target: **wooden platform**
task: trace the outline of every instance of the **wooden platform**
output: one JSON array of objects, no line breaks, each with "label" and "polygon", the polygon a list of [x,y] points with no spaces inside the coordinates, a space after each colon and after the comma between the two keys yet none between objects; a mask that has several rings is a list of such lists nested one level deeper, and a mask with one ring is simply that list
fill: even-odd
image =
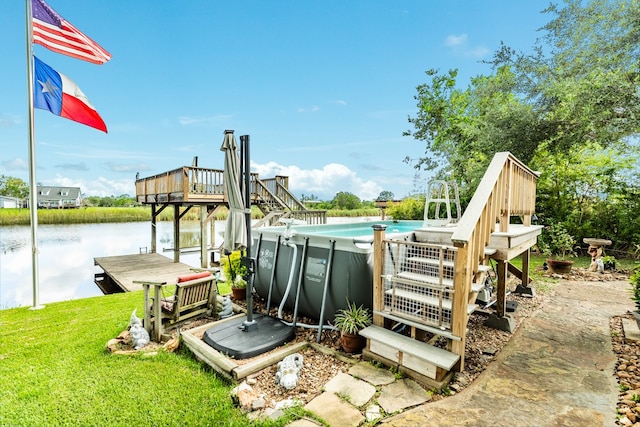
[{"label": "wooden platform", "polygon": [[95,282],[104,294],[118,293],[138,290],[142,290],[142,284],[133,284],[133,280],[147,280],[157,282],[175,283],[178,276],[194,273],[189,265],[182,263],[176,263],[171,259],[157,253],[149,253],[147,254],[139,254],[94,258],[94,264],[102,268],[103,273],[95,273]]}]

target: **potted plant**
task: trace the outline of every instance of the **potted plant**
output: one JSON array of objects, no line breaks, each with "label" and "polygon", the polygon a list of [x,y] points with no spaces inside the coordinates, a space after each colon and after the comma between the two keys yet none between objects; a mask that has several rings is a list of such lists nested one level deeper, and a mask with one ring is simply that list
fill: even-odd
[{"label": "potted plant", "polygon": [[541,237],[539,244],[540,249],[547,258],[546,262],[551,271],[558,274],[566,274],[570,272],[574,261],[567,259],[576,256],[574,249],[576,242],[575,238],[569,233],[563,223],[557,222],[545,228]]},{"label": "potted plant", "polygon": [[630,277],[629,282],[631,286],[631,298],[635,305],[635,310],[631,312],[634,316],[640,328],[640,267],[636,267]]},{"label": "potted plant", "polygon": [[615,270],[616,260],[614,256],[608,256],[608,255],[602,257],[603,267],[604,265],[604,270]]},{"label": "potted plant", "polygon": [[341,333],[341,343],[343,350],[347,353],[352,353],[360,351],[364,347],[365,343],[364,337],[360,336],[358,332],[371,324],[371,315],[370,310],[362,305],[358,306],[353,302],[347,301],[347,308],[338,310],[335,319],[335,327],[339,329]]},{"label": "potted plant", "polygon": [[234,251],[227,254],[221,259],[221,263],[226,281],[231,284],[232,293],[234,299],[239,300],[246,298],[246,291],[247,283],[245,279],[247,271],[246,267],[242,261],[242,255],[240,251]]},{"label": "potted plant", "polygon": [[246,299],[246,291],[247,283],[245,279],[241,275],[237,275],[233,281],[231,285],[232,293],[234,299],[238,300],[242,300]]}]

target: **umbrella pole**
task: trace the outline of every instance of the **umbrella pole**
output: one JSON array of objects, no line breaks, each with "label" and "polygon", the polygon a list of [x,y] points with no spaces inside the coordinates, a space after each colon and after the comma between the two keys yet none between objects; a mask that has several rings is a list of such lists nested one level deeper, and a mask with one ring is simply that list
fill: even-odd
[{"label": "umbrella pole", "polygon": [[251,255],[251,248],[252,244],[251,235],[251,208],[250,163],[249,140],[249,135],[240,136],[242,159],[244,163],[244,181],[245,209],[245,217],[247,237],[246,262],[248,278],[247,283],[247,318],[243,325],[243,330],[248,331],[256,329],[258,325],[253,318],[253,300],[252,296],[254,275],[255,267],[254,260]]}]

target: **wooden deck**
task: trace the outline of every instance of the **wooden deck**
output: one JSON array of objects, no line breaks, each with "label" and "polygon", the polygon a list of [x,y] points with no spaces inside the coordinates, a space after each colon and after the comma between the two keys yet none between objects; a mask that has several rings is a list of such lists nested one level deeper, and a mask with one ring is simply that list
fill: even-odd
[{"label": "wooden deck", "polygon": [[184,263],[176,262],[158,253],[148,253],[94,258],[94,264],[103,269],[103,273],[95,273],[95,282],[104,294],[118,293],[138,290],[142,290],[142,284],[133,284],[133,280],[147,280],[157,282],[175,283],[178,276],[193,273],[190,266]]}]

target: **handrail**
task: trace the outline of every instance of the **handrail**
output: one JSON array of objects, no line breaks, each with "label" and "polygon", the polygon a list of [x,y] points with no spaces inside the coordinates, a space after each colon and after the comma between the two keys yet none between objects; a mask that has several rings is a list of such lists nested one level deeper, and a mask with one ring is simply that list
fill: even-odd
[{"label": "handrail", "polygon": [[[535,194],[538,175],[527,167],[509,152],[501,152],[495,154],[451,238],[452,242],[459,250],[455,265],[454,286],[455,290],[453,308],[452,332],[458,336],[464,337],[468,320],[466,306],[473,279],[478,274],[479,266],[485,262],[485,249],[489,242],[491,235],[498,225],[500,231],[507,232],[509,228],[509,223],[511,215],[523,215],[523,225],[531,226],[531,217],[535,210]],[[460,367],[464,366],[465,339],[452,343],[452,351],[461,356]]]},{"label": "handrail", "polygon": [[488,242],[488,238],[495,229],[495,224],[499,223],[501,231],[508,231],[510,215],[524,215],[524,225],[530,225],[531,217],[535,210],[535,199],[536,185],[538,174],[530,169],[509,152],[498,152],[493,158],[456,228],[451,238],[456,246],[463,246],[468,243],[477,227],[488,220],[482,237]]},{"label": "handrail", "polygon": [[277,177],[264,179],[261,181],[264,186],[281,201],[291,210],[305,210],[306,208],[288,189],[288,177],[276,176]]}]

